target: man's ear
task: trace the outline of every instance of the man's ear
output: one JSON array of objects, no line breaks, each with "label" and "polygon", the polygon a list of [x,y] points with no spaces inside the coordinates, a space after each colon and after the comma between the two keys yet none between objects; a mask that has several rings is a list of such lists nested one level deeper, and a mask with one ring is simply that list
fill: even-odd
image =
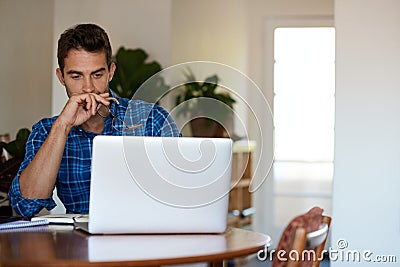
[{"label": "man's ear", "polygon": [[65,85],[65,81],[63,75],[63,74],[60,68],[57,68],[56,70],[56,74],[60,82],[64,87]]},{"label": "man's ear", "polygon": [[109,73],[109,81],[110,83],[114,75],[116,69],[116,65],[113,61],[110,66]]}]

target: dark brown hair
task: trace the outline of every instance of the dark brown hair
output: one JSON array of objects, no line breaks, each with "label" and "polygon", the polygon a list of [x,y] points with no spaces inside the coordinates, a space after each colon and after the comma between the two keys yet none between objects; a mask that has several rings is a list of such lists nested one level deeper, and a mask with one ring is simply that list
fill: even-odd
[{"label": "dark brown hair", "polygon": [[97,25],[93,24],[80,24],[68,29],[62,33],[58,41],[58,46],[57,55],[59,68],[61,69],[62,73],[64,73],[65,62],[64,61],[68,54],[71,49],[78,50],[82,49],[88,52],[104,52],[106,56],[107,64],[108,68],[110,68],[112,61],[112,52],[111,47],[107,33],[102,28]]}]

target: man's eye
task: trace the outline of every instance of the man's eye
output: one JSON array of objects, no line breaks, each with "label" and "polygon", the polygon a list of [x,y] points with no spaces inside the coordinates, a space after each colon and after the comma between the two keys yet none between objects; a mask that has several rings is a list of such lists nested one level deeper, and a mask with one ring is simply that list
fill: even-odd
[{"label": "man's eye", "polygon": [[71,78],[74,79],[78,79],[81,77],[78,75],[72,75]]},{"label": "man's eye", "polygon": [[101,73],[97,73],[93,75],[94,77],[94,78],[98,79],[102,77],[104,75]]}]

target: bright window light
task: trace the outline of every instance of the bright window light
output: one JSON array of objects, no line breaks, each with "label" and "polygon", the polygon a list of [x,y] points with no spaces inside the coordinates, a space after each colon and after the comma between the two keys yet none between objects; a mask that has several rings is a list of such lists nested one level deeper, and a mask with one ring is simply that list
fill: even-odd
[{"label": "bright window light", "polygon": [[335,89],[335,29],[330,27],[323,27],[317,28],[309,27],[307,28],[276,28],[274,35],[274,90],[275,160],[280,161],[331,162],[334,156],[334,119]]}]

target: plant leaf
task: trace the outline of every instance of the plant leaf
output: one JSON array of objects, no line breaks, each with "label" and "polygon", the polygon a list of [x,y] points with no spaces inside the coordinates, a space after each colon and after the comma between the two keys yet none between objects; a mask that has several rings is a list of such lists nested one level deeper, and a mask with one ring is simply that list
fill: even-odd
[{"label": "plant leaf", "polygon": [[[138,89],[147,79],[162,70],[161,65],[155,61],[148,63],[145,62],[149,55],[142,49],[127,49],[120,47],[114,59],[117,66],[113,79],[110,83],[110,88],[114,90],[119,96],[131,99]],[[156,96],[152,98],[157,98],[157,94],[165,90],[165,86],[164,80],[161,78],[154,82],[155,86],[151,94]]]},{"label": "plant leaf", "polygon": [[21,128],[18,132],[16,136],[16,139],[6,144],[4,144],[4,148],[13,156],[16,158],[23,158],[25,154],[25,151],[26,143],[30,133],[30,130],[26,128]]},{"label": "plant leaf", "polygon": [[25,128],[23,128],[18,131],[16,136],[16,140],[21,140],[26,142],[30,134],[31,133],[29,129]]}]

